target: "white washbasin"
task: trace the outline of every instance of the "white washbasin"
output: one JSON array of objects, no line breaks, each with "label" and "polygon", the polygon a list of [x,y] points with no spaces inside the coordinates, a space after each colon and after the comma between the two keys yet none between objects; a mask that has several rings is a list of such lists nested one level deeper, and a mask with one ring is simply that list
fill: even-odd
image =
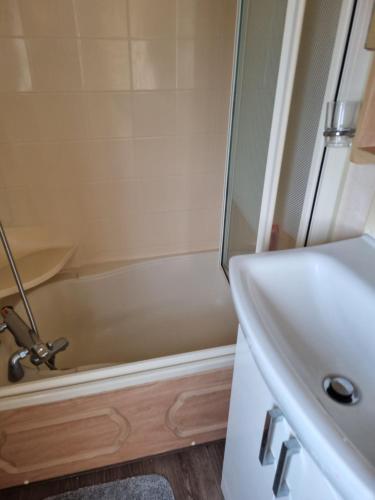
[{"label": "white washbasin", "polygon": [[[366,235],[358,238],[307,248],[238,257],[233,258],[230,263],[231,286],[238,317],[256,361],[270,389],[305,448],[309,451],[337,490],[346,499],[375,499],[375,240]],[[356,405],[345,405],[332,400],[323,390],[322,383],[325,375],[340,374],[350,379],[358,388],[360,399]]]}]

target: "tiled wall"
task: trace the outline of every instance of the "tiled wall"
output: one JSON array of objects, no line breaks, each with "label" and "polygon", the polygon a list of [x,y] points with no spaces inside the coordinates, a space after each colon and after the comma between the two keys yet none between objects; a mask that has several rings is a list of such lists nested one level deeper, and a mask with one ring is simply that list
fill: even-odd
[{"label": "tiled wall", "polygon": [[7,226],[43,225],[50,230],[55,242],[75,242],[80,246],[73,264],[115,259],[128,259],[214,248],[218,247],[223,184],[227,121],[235,15],[235,0],[0,0],[0,215]]},{"label": "tiled wall", "polygon": [[375,200],[375,164],[360,164],[349,163],[346,177],[343,184],[341,196],[332,233],[332,240],[339,240],[354,237],[363,234],[371,205]]}]

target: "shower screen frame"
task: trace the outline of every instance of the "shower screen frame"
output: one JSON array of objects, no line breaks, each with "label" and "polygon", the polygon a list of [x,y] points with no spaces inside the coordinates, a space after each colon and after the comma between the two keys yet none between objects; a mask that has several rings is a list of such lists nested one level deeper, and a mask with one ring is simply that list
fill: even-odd
[{"label": "shower screen frame", "polygon": [[[300,40],[305,8],[305,0],[287,0],[287,4],[284,25],[281,50],[273,109],[271,126],[262,195],[259,220],[258,224],[255,251],[260,252],[268,249],[271,235],[271,230],[284,145],[290,108]],[[227,267],[224,261],[224,255],[227,242],[227,235],[225,229],[225,219],[230,216],[231,207],[229,201],[230,189],[229,171],[234,110],[236,88],[242,84],[238,79],[239,68],[238,61],[240,38],[240,26],[243,12],[244,0],[239,0],[237,7],[237,16],[235,40],[235,62],[233,70],[230,110],[230,124],[228,134],[226,182],[224,197],[225,202],[223,212],[221,247],[220,251],[222,268],[227,272]]]},{"label": "shower screen frame", "polygon": [[[366,33],[365,25],[368,21],[372,0],[343,0],[328,79],[321,114],[321,123],[318,128],[305,197],[296,246],[304,246],[331,240],[332,238],[335,217],[348,161],[342,151],[327,151],[324,144],[323,129],[325,106],[326,100],[342,99],[359,100],[363,91],[372,56],[363,52],[363,39]],[[285,20],[283,42],[275,97],[271,132],[263,188],[260,214],[255,252],[267,251],[269,248],[283,153],[300,41],[303,18],[306,2],[293,2],[289,1]],[[228,136],[226,184],[225,188],[221,246],[221,264],[225,272],[224,252],[227,244],[225,226],[226,217],[230,216],[229,189],[229,168],[233,113],[235,95],[238,58],[239,28],[243,0],[238,5],[236,40],[235,66],[233,72],[232,94],[230,112],[231,119]]]}]

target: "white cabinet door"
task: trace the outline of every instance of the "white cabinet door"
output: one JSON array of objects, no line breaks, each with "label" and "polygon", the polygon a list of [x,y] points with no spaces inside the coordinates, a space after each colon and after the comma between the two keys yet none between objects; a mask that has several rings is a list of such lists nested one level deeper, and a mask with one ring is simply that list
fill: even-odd
[{"label": "white cabinet door", "polygon": [[266,412],[276,406],[272,397],[256,366],[247,343],[240,329],[238,335],[229,417],[223,471],[222,489],[226,500],[265,500],[273,498],[272,487],[275,473],[278,454],[283,440],[288,438],[287,430],[284,421],[280,421],[275,424],[272,440],[271,452],[275,458],[274,464],[261,466],[259,459],[259,453],[265,420]]},{"label": "white cabinet door", "polygon": [[[281,417],[272,427],[269,440],[270,460],[274,457],[273,463],[266,465],[261,465],[259,457],[266,415],[269,410],[277,409],[277,404],[264,381],[256,365],[246,340],[239,327],[236,353],[223,470],[222,489],[226,500],[270,500],[274,498],[273,489],[277,466],[280,459],[282,444],[295,435],[285,418]],[[294,500],[340,500],[340,496],[335,491],[308,453],[300,446],[298,453],[292,455],[287,461],[282,483],[286,489],[287,493],[283,498]]]},{"label": "white cabinet door", "polygon": [[290,492],[288,498],[291,500],[342,500],[342,498],[334,489],[310,456],[302,447],[300,452],[292,457],[286,479]]}]

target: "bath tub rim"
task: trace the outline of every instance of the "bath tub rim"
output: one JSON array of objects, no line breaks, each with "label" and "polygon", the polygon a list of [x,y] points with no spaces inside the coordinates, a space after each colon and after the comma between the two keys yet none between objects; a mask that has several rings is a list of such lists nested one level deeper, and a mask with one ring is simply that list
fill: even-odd
[{"label": "bath tub rim", "polygon": [[202,372],[231,368],[234,362],[235,344],[204,349],[128,363],[123,363],[105,367],[82,371],[45,379],[4,386],[0,388],[0,412],[24,407],[51,403],[96,394],[118,390],[123,388],[191,375],[198,374]]}]

